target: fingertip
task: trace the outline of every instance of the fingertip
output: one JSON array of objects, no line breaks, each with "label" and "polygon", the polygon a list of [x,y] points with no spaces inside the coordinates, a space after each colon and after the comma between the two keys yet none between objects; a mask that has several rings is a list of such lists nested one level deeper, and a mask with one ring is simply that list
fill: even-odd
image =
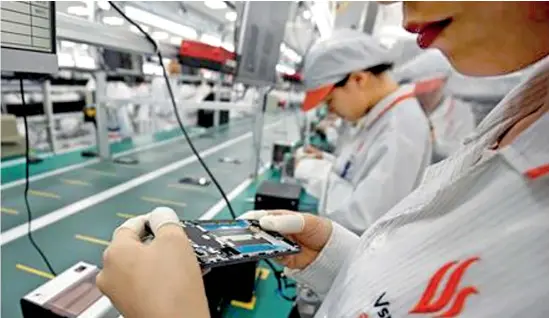
[{"label": "fingertip", "polygon": [[302,232],[304,227],[305,221],[303,215],[298,213],[293,214],[269,215],[260,219],[260,226],[264,229],[278,232],[282,234],[294,234]]},{"label": "fingertip", "polygon": [[157,237],[160,232],[161,228],[167,225],[180,225],[179,218],[174,210],[168,207],[158,207],[148,214],[148,222],[151,230]]},{"label": "fingertip", "polygon": [[245,213],[238,217],[238,219],[253,220],[258,220],[268,215],[268,212],[265,210],[253,210]]}]

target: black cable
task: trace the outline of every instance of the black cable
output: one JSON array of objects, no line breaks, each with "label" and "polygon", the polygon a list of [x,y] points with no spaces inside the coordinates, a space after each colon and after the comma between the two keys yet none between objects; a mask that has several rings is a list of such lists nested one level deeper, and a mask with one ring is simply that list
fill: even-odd
[{"label": "black cable", "polygon": [[291,284],[287,282],[287,278],[284,274],[282,270],[278,270],[270,260],[265,259],[264,261],[271,269],[277,281],[277,287],[276,291],[279,296],[288,301],[294,301],[298,298],[295,296],[291,297],[287,296],[283,293],[283,290],[289,288],[296,288],[295,284]]},{"label": "black cable", "polygon": [[28,220],[27,235],[31,243],[36,250],[40,255],[52,275],[56,276],[56,273],[53,268],[48,259],[44,253],[37,244],[34,239],[32,235],[32,230],[31,226],[32,220],[32,214],[28,198],[29,186],[30,162],[30,149],[29,132],[26,111],[27,111],[24,93],[23,79],[20,77],[20,92],[22,101],[24,126],[25,132],[25,146],[26,144],[25,157],[26,161],[25,168],[25,182],[24,199],[27,211]]},{"label": "black cable", "polygon": [[181,120],[173,92],[168,75],[163,63],[163,58],[157,43],[147,32],[142,29],[140,25],[127,16],[113,1],[108,1],[111,6],[128,22],[136,27],[146,38],[153,46],[159,59],[159,62],[163,71],[163,76],[166,82],[171,101],[178,124],[184,136],[192,151],[208,175],[211,179],[222,196],[233,219],[236,219],[236,215],[229,200],[228,199],[224,191],[201,157],[199,153],[196,149]]},{"label": "black cable", "polygon": [[[177,107],[175,99],[167,73],[163,63],[163,58],[157,43],[147,32],[142,29],[140,25],[127,16],[113,1],[109,1],[109,4],[127,21],[138,29],[153,46],[158,56],[160,65],[162,66],[163,74],[168,90],[176,118],[180,128],[192,151],[221,194],[233,219],[236,219],[236,215],[231,204],[222,188],[207,166],[194,146],[181,120]],[[274,269],[275,276],[279,287],[277,291],[284,299],[291,301],[295,300],[295,298],[285,296],[282,292],[282,272],[275,269],[274,265],[269,260],[265,260],[269,266]],[[265,96],[263,108],[266,108],[266,96]],[[284,281],[286,287],[290,287]],[[236,48],[236,41],[235,43],[235,50]]]}]

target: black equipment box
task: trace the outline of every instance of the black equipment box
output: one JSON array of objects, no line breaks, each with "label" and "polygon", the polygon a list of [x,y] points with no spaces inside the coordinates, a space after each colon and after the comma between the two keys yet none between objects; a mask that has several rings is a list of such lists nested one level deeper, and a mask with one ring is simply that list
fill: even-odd
[{"label": "black equipment box", "polygon": [[282,209],[296,211],[299,205],[299,199],[301,194],[302,188],[300,185],[294,184],[282,183],[270,181],[265,181],[258,187],[255,199],[255,210],[263,210]]}]

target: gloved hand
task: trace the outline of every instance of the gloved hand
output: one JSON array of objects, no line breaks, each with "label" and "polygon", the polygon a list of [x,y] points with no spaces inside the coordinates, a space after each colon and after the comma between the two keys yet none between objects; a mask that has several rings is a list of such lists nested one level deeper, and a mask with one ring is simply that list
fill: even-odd
[{"label": "gloved hand", "polygon": [[[148,214],[139,216],[128,220],[114,231],[112,242],[103,254],[103,269],[97,277],[96,283],[99,288],[111,301],[124,317],[154,317],[163,318],[186,317],[209,317],[207,303],[201,273],[195,255],[187,237],[179,223],[179,218],[171,208],[159,207]],[[143,244],[141,240],[145,232],[145,225],[147,221],[156,238],[149,244]]]},{"label": "gloved hand", "polygon": [[249,211],[238,218],[243,219],[252,219],[259,220],[260,225],[263,229],[278,232],[284,235],[301,246],[301,253],[277,258],[279,263],[291,269],[303,269],[313,262],[326,244],[332,233],[332,223],[327,219],[309,214],[282,210],[278,210],[262,211]]},{"label": "gloved hand", "polygon": [[323,152],[315,147],[309,145],[303,148],[304,153],[308,155],[308,157],[318,159],[322,159],[323,157]]}]

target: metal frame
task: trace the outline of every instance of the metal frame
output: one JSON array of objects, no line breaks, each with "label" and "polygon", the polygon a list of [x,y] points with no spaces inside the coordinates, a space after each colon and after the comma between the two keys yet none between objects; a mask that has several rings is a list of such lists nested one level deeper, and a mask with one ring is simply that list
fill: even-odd
[{"label": "metal frame", "polygon": [[6,47],[1,47],[1,58],[2,72],[16,72],[23,73],[46,74],[52,74],[58,72],[58,61],[56,53],[56,10],[55,2],[49,2],[50,20],[52,26],[50,31],[51,41],[51,52],[45,52],[33,51],[29,49],[18,49]]},{"label": "metal frame", "polygon": [[[155,54],[153,47],[143,36],[125,30],[113,28],[107,25],[78,18],[73,17],[63,13],[57,13],[57,38],[59,39],[113,49],[131,53],[148,54]],[[165,57],[176,57],[178,53],[177,47],[171,45],[159,44],[159,49]]]},{"label": "metal frame", "polygon": [[[145,38],[141,35],[135,34],[130,31],[108,27],[110,26],[87,20],[73,17],[63,13],[57,13],[57,38],[61,40],[65,40],[131,53],[144,54],[156,54],[153,45]],[[108,139],[108,132],[105,120],[106,116],[106,111],[105,107],[106,99],[106,74],[103,70],[94,71],[96,83],[96,99],[97,145],[99,156],[103,159],[110,159],[111,155]],[[158,48],[165,57],[174,57],[178,55],[178,49],[174,46],[159,43]]]}]

